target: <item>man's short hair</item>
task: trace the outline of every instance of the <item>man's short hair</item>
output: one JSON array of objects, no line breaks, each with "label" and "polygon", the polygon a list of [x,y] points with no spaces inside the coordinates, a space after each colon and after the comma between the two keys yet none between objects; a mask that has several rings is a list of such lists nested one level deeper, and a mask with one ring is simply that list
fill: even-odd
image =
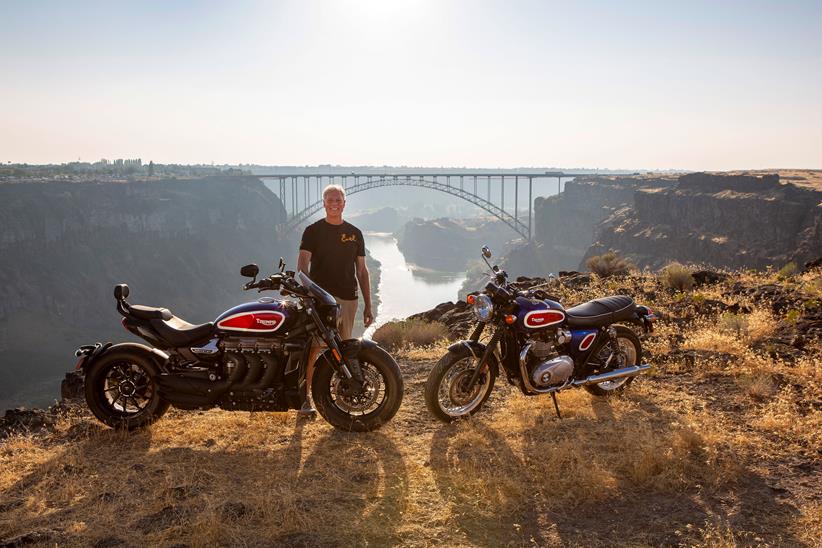
[{"label": "man's short hair", "polygon": [[332,191],[338,191],[341,195],[344,201],[346,197],[346,193],[344,188],[340,185],[336,184],[330,184],[323,189],[322,196],[323,200],[325,200],[327,194]]}]

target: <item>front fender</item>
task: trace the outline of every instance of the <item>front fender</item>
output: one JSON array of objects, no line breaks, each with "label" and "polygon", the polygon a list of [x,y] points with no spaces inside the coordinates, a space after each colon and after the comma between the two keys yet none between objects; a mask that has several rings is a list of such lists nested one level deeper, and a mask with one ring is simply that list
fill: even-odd
[{"label": "front fender", "polygon": [[[340,350],[345,359],[356,358],[363,349],[377,348],[379,344],[369,339],[357,338],[352,339],[346,339],[339,344]],[[323,358],[329,361],[329,363],[335,363],[330,359],[331,355],[331,349],[327,349],[322,352],[318,358]]]},{"label": "front fender", "polygon": [[[345,360],[357,359],[360,352],[364,349],[378,348],[379,344],[369,339],[355,338],[353,339],[346,339],[339,344],[340,350]],[[327,361],[329,365],[335,363],[330,349],[325,349],[318,357],[315,363],[319,362],[321,359]]]},{"label": "front fender", "polygon": [[[486,351],[487,345],[484,344],[477,341],[467,340],[463,340],[453,343],[448,347],[448,351],[454,353],[464,353],[467,355],[472,355],[475,359],[479,361]],[[498,375],[499,371],[499,364],[500,358],[499,353],[499,349],[495,348],[490,356],[489,361],[495,375]]]}]

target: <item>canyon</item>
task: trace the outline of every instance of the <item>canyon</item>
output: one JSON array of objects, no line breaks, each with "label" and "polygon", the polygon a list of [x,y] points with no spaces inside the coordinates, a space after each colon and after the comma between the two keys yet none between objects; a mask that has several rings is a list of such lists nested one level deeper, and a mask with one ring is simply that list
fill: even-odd
[{"label": "canyon", "polygon": [[285,214],[280,201],[255,177],[217,177],[121,182],[20,182],[0,184],[0,352],[0,408],[24,401],[42,405],[57,397],[59,378],[74,365],[73,351],[81,344],[134,338],[121,328],[112,293],[116,283],[129,283],[132,303],[166,307],[179,316],[194,324],[210,321],[225,309],[250,298],[241,291],[240,266],[256,261],[263,272],[271,270],[281,255],[293,266],[298,243],[277,235],[276,227]]}]

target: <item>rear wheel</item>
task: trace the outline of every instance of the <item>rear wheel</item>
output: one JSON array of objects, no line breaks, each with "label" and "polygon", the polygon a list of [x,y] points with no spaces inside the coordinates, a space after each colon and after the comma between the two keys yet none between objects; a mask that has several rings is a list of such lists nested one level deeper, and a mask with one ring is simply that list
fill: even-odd
[{"label": "rear wheel", "polygon": [[[597,373],[602,373],[616,369],[633,366],[639,364],[642,353],[640,340],[632,329],[619,325],[614,325],[617,334],[616,343],[610,341],[597,353],[596,358],[599,363],[605,363],[613,355],[607,368],[599,369]],[[632,382],[634,377],[624,377],[624,378],[583,386],[587,391],[596,396],[608,396],[622,392]]]},{"label": "rear wheel", "polygon": [[148,424],[160,418],[168,409],[170,404],[161,398],[156,380],[160,372],[157,366],[150,360],[134,353],[116,353],[109,355],[105,355],[95,362],[86,374],[85,395],[88,406],[94,415],[102,422],[111,427],[131,430]]},{"label": "rear wheel", "polygon": [[494,385],[497,369],[491,365],[492,356],[484,365],[476,382],[469,388],[470,381],[475,371],[480,358],[472,353],[468,348],[461,347],[456,350],[450,351],[440,359],[430,373],[425,388],[425,401],[430,412],[441,421],[450,422],[478,412],[490,395]]},{"label": "rear wheel", "polygon": [[342,430],[362,432],[375,430],[392,418],[399,409],[403,396],[403,380],[399,367],[393,357],[382,348],[363,348],[357,356],[364,378],[363,389],[356,394],[349,394],[346,378],[334,370],[326,359],[322,358],[317,361],[312,380],[312,395],[314,404],[322,417],[335,427]]}]

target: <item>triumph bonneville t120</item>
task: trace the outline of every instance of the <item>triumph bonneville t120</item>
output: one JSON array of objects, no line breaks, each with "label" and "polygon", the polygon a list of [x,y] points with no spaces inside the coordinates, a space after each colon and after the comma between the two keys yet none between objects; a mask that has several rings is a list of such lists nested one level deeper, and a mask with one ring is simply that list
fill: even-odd
[{"label": "triumph bonneville t120", "polygon": [[95,416],[110,427],[133,429],[160,418],[171,405],[181,409],[204,409],[218,407],[226,410],[281,411],[300,408],[306,394],[306,370],[313,340],[320,339],[327,347],[316,361],[310,391],[319,414],[337,428],[348,431],[372,431],[393,418],[403,398],[403,380],[398,366],[392,356],[372,341],[359,339],[341,340],[336,327],[340,308],[333,297],[302,273],[286,272],[281,258],[279,272],[257,281],[258,266],[244,265],[240,274],[253,279],[243,289],[277,290],[296,299],[283,301],[267,297],[229,309],[212,322],[194,326],[173,315],[168,309],[128,304],[129,286],[122,284],[115,287],[114,294],[125,329],[147,341],[150,346],[134,343],[86,345],[77,350],[77,369],[84,371],[86,402]]},{"label": "triumph bonneville t120", "polygon": [[[568,388],[582,386],[594,395],[610,395],[624,390],[637,375],[649,369],[651,365],[639,363],[642,355],[641,343],[634,331],[618,322],[636,324],[649,333],[656,315],[647,307],[635,304],[631,297],[620,295],[598,299],[567,309],[540,290],[516,291],[508,282],[506,272],[488,262],[492,252],[483,246],[482,257],[493,273],[483,292],[467,296],[478,322],[469,339],[452,344],[430,373],[425,388],[425,401],[430,412],[440,420],[448,422],[478,412],[490,394],[501,366],[509,383],[515,385],[526,395],[552,394],[557,416],[561,416],[555,393]],[[487,344],[480,343],[480,336],[487,325],[494,330]]]}]

